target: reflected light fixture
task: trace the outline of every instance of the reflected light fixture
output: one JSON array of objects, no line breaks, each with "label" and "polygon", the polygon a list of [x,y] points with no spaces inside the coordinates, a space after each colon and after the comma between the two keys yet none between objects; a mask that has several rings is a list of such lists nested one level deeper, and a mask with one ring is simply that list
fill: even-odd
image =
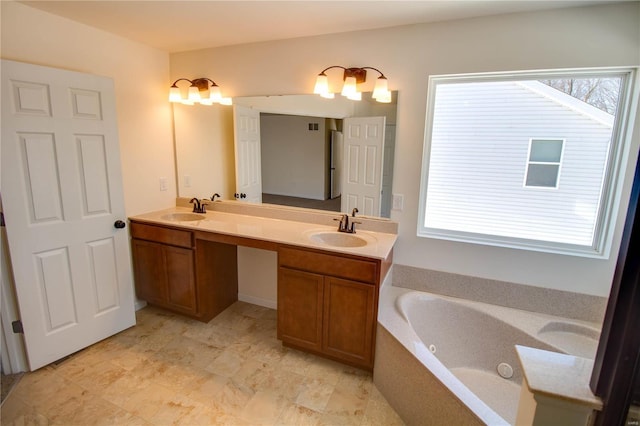
[{"label": "reflected light fixture", "polygon": [[[232,105],[232,99],[228,97],[226,98],[222,96],[219,86],[212,80],[208,78],[199,78],[191,80],[184,78],[179,78],[171,85],[169,93],[169,102],[181,103],[187,105],[193,105],[197,103],[205,105],[210,105],[217,103],[224,105]],[[190,83],[186,98],[183,97],[181,90],[176,83],[182,81],[186,81]]]},{"label": "reflected light fixture", "polygon": [[388,89],[388,83],[387,79],[381,71],[372,67],[346,67],[335,65],[325,68],[317,77],[314,89],[314,94],[318,94],[323,97],[331,99],[335,97],[335,93],[331,92],[329,88],[328,78],[325,72],[334,68],[339,68],[343,70],[343,78],[344,82],[342,88],[341,95],[346,97],[351,100],[362,100],[362,92],[358,90],[357,85],[365,82],[366,78],[367,70],[374,70],[380,74],[376,81],[372,96],[372,98],[381,103],[391,103],[391,93]]}]

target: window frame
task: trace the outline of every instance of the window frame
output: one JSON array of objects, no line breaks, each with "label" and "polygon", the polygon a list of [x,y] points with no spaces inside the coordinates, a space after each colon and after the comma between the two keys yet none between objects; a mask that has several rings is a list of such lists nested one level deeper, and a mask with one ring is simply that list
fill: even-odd
[{"label": "window frame", "polygon": [[[549,138],[538,137],[534,138],[530,138],[529,143],[523,183],[523,188],[530,190],[556,190],[559,188],[562,166],[564,157],[566,138]],[[558,166],[558,171],[556,177],[556,181],[555,186],[545,186],[527,185],[527,178],[529,174],[529,168],[531,164],[551,165]],[[560,158],[558,162],[549,162],[531,161],[531,152],[534,141],[560,141],[562,142],[560,154]]]},{"label": "window frame", "polygon": [[[437,75],[429,75],[421,170],[417,230],[418,237],[541,252],[593,258],[609,258],[621,199],[621,192],[627,170],[631,146],[634,120],[638,106],[639,86],[638,67],[600,67],[592,68],[543,70]],[[425,226],[425,219],[434,112],[437,87],[441,84],[551,79],[600,77],[617,76],[621,78],[618,109],[616,114],[612,132],[612,142],[609,149],[603,180],[603,190],[598,209],[593,238],[591,246],[509,237],[495,235],[431,228]],[[529,189],[546,189],[546,188],[526,188]]]}]

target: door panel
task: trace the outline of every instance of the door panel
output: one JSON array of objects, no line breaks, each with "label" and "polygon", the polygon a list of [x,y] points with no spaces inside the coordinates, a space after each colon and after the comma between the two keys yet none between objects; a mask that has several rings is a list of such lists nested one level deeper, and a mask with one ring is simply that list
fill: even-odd
[{"label": "door panel", "polygon": [[278,305],[279,309],[277,319],[278,323],[277,332],[277,337],[284,342],[291,343],[318,352],[322,347],[323,286],[324,277],[321,275],[284,268],[280,267],[278,271]]},{"label": "door panel", "polygon": [[2,60],[2,91],[11,95],[2,97],[2,193],[9,245],[30,368],[34,370],[135,324],[129,247],[127,231],[114,229],[114,220],[125,219],[113,81],[107,78],[9,61]]},{"label": "door panel", "polygon": [[344,119],[345,132],[344,141],[345,163],[344,180],[342,191],[341,211],[348,212],[355,208],[359,210],[360,214],[371,216],[380,216],[381,208],[382,175],[383,153],[385,126],[385,117],[358,117]]},{"label": "door panel", "polygon": [[246,194],[246,197],[238,198],[241,201],[246,201],[254,203],[262,202],[261,152],[260,127],[260,115],[259,111],[237,105],[234,105],[234,127],[236,166],[236,190],[238,194]]},{"label": "door panel", "polygon": [[375,286],[370,284],[363,284],[352,281],[330,277],[325,277],[324,328],[323,350],[327,353],[348,361],[372,365],[373,358],[372,347],[373,326],[375,322],[374,313],[374,302]]}]

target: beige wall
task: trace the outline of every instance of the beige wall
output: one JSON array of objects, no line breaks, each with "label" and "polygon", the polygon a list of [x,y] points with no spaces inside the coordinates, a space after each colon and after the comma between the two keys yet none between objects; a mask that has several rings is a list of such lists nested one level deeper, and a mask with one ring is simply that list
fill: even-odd
[{"label": "beige wall", "polygon": [[[176,198],[171,112],[167,97],[169,74],[169,57],[168,53],[62,18],[13,2],[3,1],[1,5],[1,58],[110,77],[114,80],[124,187],[126,214],[130,215],[173,206]],[[160,192],[159,177],[165,177],[168,181],[168,190]]]},{"label": "beige wall", "polygon": [[[185,52],[171,55],[171,78],[205,76],[215,79],[227,96],[311,93],[317,72],[330,65],[373,66],[382,70],[389,79],[390,89],[399,91],[395,167],[393,192],[404,195],[404,211],[392,211],[392,219],[400,222],[400,233],[394,256],[395,263],[475,276],[604,296],[608,295],[618,249],[615,249],[610,260],[598,260],[420,238],[416,237],[417,216],[428,77],[439,74],[579,67],[638,65],[640,61],[640,3],[630,3],[490,17],[297,39]],[[619,219],[614,244],[618,248],[622,224]],[[639,139],[637,129],[633,139],[633,149],[637,156]],[[630,183],[628,178],[622,206],[626,209]]]},{"label": "beige wall", "polygon": [[[178,194],[182,197],[210,198],[214,193],[220,194],[223,199],[232,199],[235,191],[235,164],[233,118],[233,109],[229,106],[215,104],[210,106],[173,104],[173,108],[175,140],[180,142],[175,145],[176,156],[181,160],[176,162],[178,177]],[[191,180],[188,187],[186,180]]]}]

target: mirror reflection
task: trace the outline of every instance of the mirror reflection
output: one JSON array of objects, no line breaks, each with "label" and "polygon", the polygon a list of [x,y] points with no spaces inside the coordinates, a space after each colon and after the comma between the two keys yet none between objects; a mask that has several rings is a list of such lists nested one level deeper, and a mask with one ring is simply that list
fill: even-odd
[{"label": "mirror reflection", "polygon": [[335,211],[350,212],[355,206],[361,215],[390,217],[397,94],[394,91],[392,104],[377,103],[365,95],[362,101],[356,102],[339,97],[329,100],[313,95],[295,95],[244,97],[234,98],[234,107],[174,105],[176,160],[179,197],[210,197],[214,193],[220,193],[223,199],[233,199],[236,194],[240,200]]}]

